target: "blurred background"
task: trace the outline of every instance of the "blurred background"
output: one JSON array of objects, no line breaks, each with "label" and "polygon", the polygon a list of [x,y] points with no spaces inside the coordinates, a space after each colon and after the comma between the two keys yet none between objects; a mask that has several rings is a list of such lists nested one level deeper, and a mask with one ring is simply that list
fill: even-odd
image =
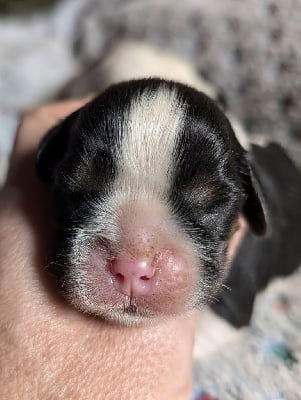
[{"label": "blurred background", "polygon": [[[101,78],[97,73],[103,54],[118,40],[125,38],[144,40],[174,51],[193,63],[200,75],[214,85],[224,106],[239,118],[250,134],[270,138],[281,143],[300,167],[301,159],[301,0],[225,0],[221,1],[203,0],[143,0],[0,0],[0,176],[5,169],[21,110],[55,99],[76,97],[97,91],[101,86]],[[237,331],[204,311],[197,339],[194,374],[195,384],[195,398],[293,400],[301,399],[301,371],[298,356],[301,361],[301,280],[300,273],[293,277],[275,282],[258,299],[251,326]]]}]

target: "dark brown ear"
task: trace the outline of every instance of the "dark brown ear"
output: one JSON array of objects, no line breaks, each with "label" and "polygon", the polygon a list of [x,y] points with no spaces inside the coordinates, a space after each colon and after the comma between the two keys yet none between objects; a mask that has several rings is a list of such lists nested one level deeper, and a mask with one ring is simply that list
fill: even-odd
[{"label": "dark brown ear", "polygon": [[62,160],[67,150],[69,139],[77,112],[75,112],[69,116],[59,124],[50,129],[46,134],[40,143],[37,153],[36,158],[36,170],[38,175],[40,179],[46,183],[50,183],[52,182],[55,169]]},{"label": "dark brown ear", "polygon": [[263,207],[263,199],[260,190],[259,181],[254,173],[248,165],[249,174],[242,174],[243,185],[245,189],[246,197],[245,203],[242,210],[243,214],[247,221],[252,232],[259,236],[265,235],[266,229],[266,219]]}]

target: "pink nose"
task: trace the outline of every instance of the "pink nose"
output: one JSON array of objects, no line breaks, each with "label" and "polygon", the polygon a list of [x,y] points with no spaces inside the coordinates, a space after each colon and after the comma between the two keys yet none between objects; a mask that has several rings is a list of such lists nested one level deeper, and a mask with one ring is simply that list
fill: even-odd
[{"label": "pink nose", "polygon": [[155,281],[155,270],[152,264],[149,260],[139,260],[121,257],[113,260],[110,267],[110,271],[114,278],[113,282],[116,289],[120,292],[128,296],[139,297],[137,296],[150,295],[152,292],[154,287]]}]

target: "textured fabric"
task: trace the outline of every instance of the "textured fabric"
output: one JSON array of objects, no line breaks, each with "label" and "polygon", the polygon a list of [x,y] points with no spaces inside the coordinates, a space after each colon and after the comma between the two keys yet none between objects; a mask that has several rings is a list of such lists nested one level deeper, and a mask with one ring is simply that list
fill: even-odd
[{"label": "textured fabric", "polygon": [[257,299],[252,321],[249,327],[239,330],[233,329],[208,311],[201,315],[195,349],[195,365],[194,369],[195,387],[195,399],[201,398],[199,393],[206,393],[214,398],[221,400],[297,400],[301,398],[301,342],[300,338],[301,326],[301,270],[287,279],[280,279],[271,284]]},{"label": "textured fabric", "polygon": [[[88,5],[79,20],[76,31],[76,57],[80,59],[84,65],[98,61],[105,47],[117,38],[124,37],[148,40],[161,46],[171,48],[189,59],[194,63],[203,76],[213,83],[218,89],[224,102],[240,119],[246,126],[250,132],[263,134],[280,141],[291,150],[296,160],[301,160],[300,146],[301,136],[301,53],[300,49],[301,31],[301,0],[250,0],[246,1],[232,0],[224,0],[220,2],[208,0],[193,0],[127,1],[114,0],[109,2],[102,0],[97,0]],[[89,70],[86,70],[84,79],[86,90],[91,91],[95,86],[95,79],[89,80]]]}]

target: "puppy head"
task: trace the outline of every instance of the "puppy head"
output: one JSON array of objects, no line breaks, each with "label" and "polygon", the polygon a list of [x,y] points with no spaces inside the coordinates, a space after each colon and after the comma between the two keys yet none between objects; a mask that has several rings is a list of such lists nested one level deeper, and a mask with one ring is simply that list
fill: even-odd
[{"label": "puppy head", "polygon": [[37,170],[41,179],[51,184],[53,189],[55,216],[55,237],[51,263],[51,269],[64,295],[80,310],[123,323],[131,323],[151,318],[176,314],[208,302],[216,292],[225,274],[228,241],[238,216],[243,213],[253,231],[259,234],[265,230],[264,215],[254,187],[248,163],[227,119],[213,101],[203,94],[181,84],[154,79],[126,82],[113,86],[51,130],[42,141],[37,156]]}]

